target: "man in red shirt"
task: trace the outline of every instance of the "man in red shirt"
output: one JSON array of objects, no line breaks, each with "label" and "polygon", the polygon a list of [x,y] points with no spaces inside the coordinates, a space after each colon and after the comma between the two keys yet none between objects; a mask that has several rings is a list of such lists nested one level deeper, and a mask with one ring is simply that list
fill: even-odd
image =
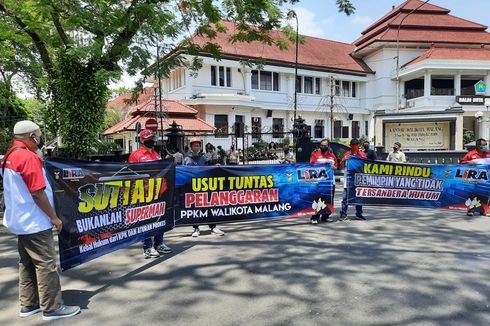
[{"label": "man in red shirt", "polygon": [[14,129],[14,140],[13,145],[4,157],[1,163],[1,173],[3,178],[4,196],[6,208],[3,223],[11,233],[16,234],[18,238],[19,266],[19,296],[21,307],[19,316],[23,318],[43,311],[43,320],[52,320],[74,316],[80,312],[80,308],[76,306],[67,306],[63,304],[62,299],[60,281],[56,263],[56,259],[52,227],[59,233],[63,226],[62,222],[58,217],[54,208],[53,192],[46,178],[42,160],[35,152],[42,147],[41,130],[34,122],[26,120],[15,123]]},{"label": "man in red shirt", "polygon": [[[140,142],[141,144],[140,148],[132,152],[128,160],[129,163],[140,162],[146,162],[150,161],[161,160],[160,155],[154,150],[155,142],[155,134],[151,130],[145,129],[139,133]],[[145,258],[149,258],[153,257],[156,258],[163,254],[171,253],[173,251],[169,247],[164,244],[164,237],[163,232],[156,234],[153,238],[148,238],[143,241],[143,250]]]},{"label": "man in red shirt", "polygon": [[[483,138],[476,140],[476,148],[465,155],[460,162],[460,164],[466,164],[470,165],[481,164],[490,164],[490,152],[487,141]],[[474,216],[474,208],[470,205],[468,205],[467,210],[467,216]],[[484,209],[479,213],[482,215],[488,215],[488,212],[482,207],[479,209]],[[471,202],[471,199],[468,201]]]},{"label": "man in red shirt", "polygon": [[466,164],[473,165],[478,163],[478,161],[473,161],[476,160],[490,158],[490,152],[487,141],[484,139],[480,139],[476,140],[476,148],[465,155],[460,162],[460,164]]},{"label": "man in red shirt", "polygon": [[[336,169],[338,165],[336,156],[333,154],[329,145],[329,139],[323,139],[320,143],[319,150],[314,151],[310,158],[310,163],[315,164],[315,163],[324,164],[329,164],[333,170]],[[311,224],[318,224],[318,220],[321,215],[323,222],[327,222],[331,212],[327,214],[316,214],[311,217]],[[335,184],[334,186],[334,192],[335,190]]]},{"label": "man in red shirt", "polygon": [[[355,156],[363,158],[367,158],[366,154],[360,150],[360,144],[359,140],[354,138],[350,143],[350,150],[345,153],[340,163],[340,167],[345,169],[344,178],[344,187],[342,201],[340,216],[340,220],[345,220],[347,217],[347,211],[348,207],[347,200],[347,169],[346,165],[347,161],[351,156]],[[356,205],[356,217],[361,220],[367,220],[363,215],[362,205]]]}]

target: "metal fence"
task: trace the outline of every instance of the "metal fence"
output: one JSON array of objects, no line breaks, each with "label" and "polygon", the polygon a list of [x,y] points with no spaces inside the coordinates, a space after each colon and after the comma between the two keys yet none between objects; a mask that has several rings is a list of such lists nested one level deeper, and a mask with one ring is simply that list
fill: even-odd
[{"label": "metal fence", "polygon": [[271,132],[263,133],[244,133],[239,137],[235,134],[212,133],[206,134],[186,134],[184,138],[184,144],[189,144],[190,137],[198,137],[202,140],[203,152],[207,155],[211,155],[210,150],[215,152],[218,156],[218,160],[224,161],[228,157],[232,148],[238,152],[239,160],[239,164],[272,164],[279,163],[284,156],[284,151],[287,146],[292,151],[294,151],[293,132]]}]

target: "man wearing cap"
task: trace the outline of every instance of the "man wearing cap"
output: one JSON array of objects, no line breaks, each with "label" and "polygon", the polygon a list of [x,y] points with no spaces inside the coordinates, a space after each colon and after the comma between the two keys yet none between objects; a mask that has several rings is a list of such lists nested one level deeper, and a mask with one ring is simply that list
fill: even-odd
[{"label": "man wearing cap", "polygon": [[[355,156],[363,158],[367,158],[366,154],[360,150],[360,144],[359,139],[353,138],[350,143],[350,150],[345,153],[339,165],[340,167],[345,169],[344,178],[344,187],[341,207],[340,216],[340,220],[344,220],[347,219],[347,211],[348,207],[347,198],[347,162],[350,157]],[[356,205],[356,217],[361,220],[367,220],[363,215],[363,210],[361,205]]]},{"label": "man wearing cap", "polygon": [[59,232],[62,228],[62,222],[58,217],[54,209],[52,190],[46,178],[42,160],[35,152],[42,147],[41,138],[42,134],[38,125],[31,121],[25,120],[16,123],[14,127],[14,141],[12,146],[5,155],[1,163],[1,173],[3,178],[4,196],[6,208],[3,223],[8,230],[18,236],[19,266],[19,296],[21,308],[19,316],[25,318],[42,311],[44,320],[52,320],[74,316],[80,312],[80,308],[76,306],[67,306],[62,303],[60,280],[56,264],[54,242],[52,228]]},{"label": "man wearing cap", "polygon": [[[160,156],[154,148],[155,144],[155,135],[150,129],[144,129],[139,133],[139,137],[141,145],[140,148],[131,153],[128,160],[129,163],[142,162],[161,160]],[[143,241],[143,252],[145,258],[156,258],[163,254],[167,254],[172,252],[172,249],[164,244],[164,233],[162,232],[157,234],[152,238],[148,238]]]},{"label": "man wearing cap", "polygon": [[[192,137],[189,142],[190,144],[190,155],[184,158],[184,162],[183,165],[194,166],[204,166],[209,164],[205,156],[201,151],[201,140],[197,137]],[[215,225],[217,224],[210,224],[209,226],[212,234],[222,236],[226,234]],[[200,233],[199,225],[193,225],[193,230],[192,237],[199,237]]]}]

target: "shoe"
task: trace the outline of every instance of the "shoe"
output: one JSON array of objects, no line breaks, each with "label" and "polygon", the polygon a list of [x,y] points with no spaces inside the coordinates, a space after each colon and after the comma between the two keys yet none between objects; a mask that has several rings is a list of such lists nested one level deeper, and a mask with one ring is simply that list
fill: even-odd
[{"label": "shoe", "polygon": [[21,309],[19,315],[22,318],[28,317],[37,313],[41,311],[39,305],[34,305],[32,306],[21,306]]},{"label": "shoe", "polygon": [[167,254],[172,253],[172,249],[164,244],[161,245],[156,248],[155,248],[157,252],[161,255],[163,254]]},{"label": "shoe", "polygon": [[323,220],[321,221],[327,223],[329,222],[333,222],[330,220],[329,219],[330,216],[322,216],[321,220]]},{"label": "shoe", "polygon": [[43,312],[43,320],[47,321],[50,320],[54,320],[58,319],[71,317],[74,316],[80,312],[80,307],[76,306],[67,306],[62,304],[59,308],[53,311],[49,312]]},{"label": "shoe", "polygon": [[147,248],[149,249],[144,249],[144,255],[145,259],[152,258],[156,258],[160,257],[160,253],[156,250],[153,248]]},{"label": "shoe", "polygon": [[211,233],[215,235],[223,236],[226,234],[223,231],[216,227],[215,227],[211,229]]},{"label": "shoe", "polygon": [[360,220],[366,220],[366,218],[362,215],[356,215],[356,217]]},{"label": "shoe", "polygon": [[339,219],[339,220],[343,221],[347,219],[347,215],[346,214],[342,214],[341,212]]},{"label": "shoe", "polygon": [[468,216],[472,216],[470,217],[474,216],[474,213],[472,212],[467,212],[466,215]]},{"label": "shoe", "polygon": [[318,220],[314,219],[312,219],[311,222],[311,224],[318,224]]},{"label": "shoe", "polygon": [[200,231],[199,228],[195,228],[192,234],[192,237],[198,237],[200,235]]}]

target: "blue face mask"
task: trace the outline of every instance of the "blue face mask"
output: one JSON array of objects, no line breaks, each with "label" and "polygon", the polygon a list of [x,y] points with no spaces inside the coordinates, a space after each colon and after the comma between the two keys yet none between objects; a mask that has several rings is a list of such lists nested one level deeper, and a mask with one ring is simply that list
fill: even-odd
[{"label": "blue face mask", "polygon": [[488,144],[482,147],[481,148],[482,151],[484,152],[489,150],[489,148]]}]

